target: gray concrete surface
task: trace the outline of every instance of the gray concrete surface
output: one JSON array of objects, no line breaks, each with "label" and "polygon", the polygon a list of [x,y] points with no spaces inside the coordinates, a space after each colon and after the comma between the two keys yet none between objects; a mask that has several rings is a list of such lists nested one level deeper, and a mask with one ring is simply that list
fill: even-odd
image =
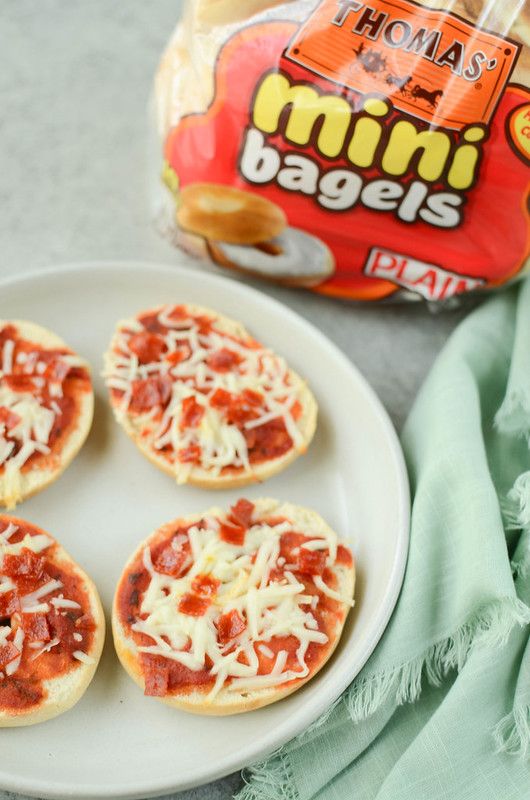
[{"label": "gray concrete surface", "polygon": [[[132,259],[174,263],[183,260],[150,226],[146,185],[147,98],[158,57],[179,13],[180,0],[110,2],[105,0],[3,0],[0,11],[0,278],[67,262],[101,259]],[[414,397],[435,356],[463,313],[432,314],[423,307],[356,307],[299,292],[255,284],[315,323],[356,363],[382,399],[398,429],[402,425]],[[238,775],[179,796],[183,800],[211,800],[230,797],[240,782]],[[0,800],[14,800],[15,795],[0,792]]]}]

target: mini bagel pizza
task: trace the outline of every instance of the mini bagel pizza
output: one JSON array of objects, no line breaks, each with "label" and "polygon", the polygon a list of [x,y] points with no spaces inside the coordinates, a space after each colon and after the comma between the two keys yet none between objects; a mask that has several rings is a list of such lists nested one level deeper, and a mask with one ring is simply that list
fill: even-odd
[{"label": "mini bagel pizza", "polygon": [[226,513],[217,507],[164,525],[143,542],[126,565],[118,586],[113,607],[113,628],[116,650],[125,669],[146,693],[174,707],[193,712],[216,715],[242,713],[274,702],[292,693],[316,675],[334,651],[353,601],[355,570],[351,552],[317,513],[304,508],[268,499],[254,501],[240,500]]},{"label": "mini bagel pizza", "polygon": [[62,473],[83,445],[91,426],[93,414],[93,393],[88,365],[55,334],[33,323],[18,321],[0,321],[0,505],[12,510],[18,503],[49,485]]},{"label": "mini bagel pizza", "polygon": [[103,644],[105,627],[104,616],[96,588],[86,574],[68,555],[55,539],[32,524],[11,516],[0,515],[0,727],[23,726],[45,721],[66,711],[78,701],[87,688],[96,670]]},{"label": "mini bagel pizza", "polygon": [[214,489],[239,487],[268,478],[286,467],[299,455],[305,452],[314,434],[317,415],[317,404],[306,384],[283,360],[252,338],[240,324],[203,307],[188,305],[158,307],[119,323],[105,358],[105,375],[115,416],[140,449],[152,462],[182,483],[188,483]]}]

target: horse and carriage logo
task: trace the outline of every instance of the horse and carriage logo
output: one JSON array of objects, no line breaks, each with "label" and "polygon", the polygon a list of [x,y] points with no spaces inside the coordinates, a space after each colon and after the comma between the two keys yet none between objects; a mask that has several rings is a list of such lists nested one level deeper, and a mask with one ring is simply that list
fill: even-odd
[{"label": "horse and carriage logo", "polygon": [[390,70],[387,57],[380,52],[372,48],[367,48],[364,42],[361,42],[358,48],[351,48],[354,55],[351,67],[352,71],[359,67],[374,78],[376,82],[383,82],[383,93],[390,95],[398,92],[403,98],[407,97],[416,102],[424,103],[428,108],[435,110],[444,94],[444,90],[440,88],[433,88],[414,81],[413,74],[401,75],[395,74]]}]

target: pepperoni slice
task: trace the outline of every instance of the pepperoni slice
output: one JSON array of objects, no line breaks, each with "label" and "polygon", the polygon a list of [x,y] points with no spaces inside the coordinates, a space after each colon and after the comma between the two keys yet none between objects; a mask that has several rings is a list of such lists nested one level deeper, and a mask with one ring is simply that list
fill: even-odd
[{"label": "pepperoni slice", "polygon": [[242,633],[246,628],[246,623],[237,610],[233,609],[232,610],[220,616],[217,623],[218,637],[218,641],[222,644],[227,644]]},{"label": "pepperoni slice", "polygon": [[245,499],[239,499],[235,505],[231,507],[230,521],[233,521],[236,525],[241,526],[247,529],[249,528],[254,510],[255,507],[253,503]]},{"label": "pepperoni slice", "polygon": [[167,694],[169,686],[169,665],[166,660],[160,657],[144,656],[142,659],[143,670],[145,682],[145,696],[163,697]]},{"label": "pepperoni slice", "polygon": [[220,523],[220,539],[230,544],[237,546],[243,546],[245,539],[246,528],[243,526],[225,523]]},{"label": "pepperoni slice", "polygon": [[7,591],[7,592],[0,594],[0,618],[7,617],[20,610],[20,602],[17,594],[13,591]]},{"label": "pepperoni slice", "polygon": [[326,551],[311,551],[301,546],[298,557],[298,569],[301,573],[309,575],[322,575],[325,568],[327,555]]},{"label": "pepperoni slice", "polygon": [[56,358],[49,362],[44,373],[44,377],[51,382],[58,382],[62,383],[70,371],[70,365],[63,360]]},{"label": "pepperoni slice", "polygon": [[353,557],[351,552],[348,548],[341,544],[338,544],[337,555],[336,562],[348,566],[352,566],[353,562]]},{"label": "pepperoni slice", "polygon": [[[293,444],[292,440],[287,430],[283,419],[276,419],[258,427],[247,431],[243,431],[249,450],[251,463],[259,462],[262,459],[276,458],[282,455],[292,448]],[[245,422],[252,418],[252,416],[247,416]]]},{"label": "pepperoni slice", "polygon": [[68,610],[66,612],[55,609],[46,615],[51,637],[60,639],[62,643],[67,642],[73,642],[72,635],[78,631],[94,631],[94,622],[90,615],[84,614],[77,616],[78,612]]},{"label": "pepperoni slice", "polygon": [[[287,532],[281,536],[280,543],[280,556],[286,559],[287,563],[292,563],[297,560],[293,552],[296,548],[300,548],[307,539],[303,534],[292,532]],[[270,520],[267,524],[271,524]]]},{"label": "pepperoni slice", "polygon": [[[242,428],[245,423],[259,416],[254,405],[248,403],[241,395],[233,399],[226,416],[228,422]],[[254,431],[249,432],[253,433]]]},{"label": "pepperoni slice", "polygon": [[211,354],[206,360],[206,364],[213,370],[217,372],[224,373],[228,372],[236,368],[243,360],[237,353],[227,348],[223,348]]},{"label": "pepperoni slice", "polygon": [[205,658],[205,668],[198,670],[192,670],[175,661],[171,661],[169,665],[169,691],[181,687],[189,687],[193,689],[213,683],[213,679],[210,673],[212,663],[207,655]]},{"label": "pepperoni slice", "polygon": [[192,352],[189,344],[185,343],[185,344],[179,346],[178,349],[170,353],[165,356],[165,360],[174,366],[187,360],[191,357]]},{"label": "pepperoni slice", "polygon": [[204,407],[198,403],[195,397],[188,397],[183,400],[180,425],[180,429],[184,430],[187,428],[195,428],[199,426],[203,418],[205,411]]},{"label": "pepperoni slice", "polygon": [[42,614],[24,614],[22,617],[22,626],[26,636],[29,641],[41,641],[45,642],[51,640],[50,632],[46,616]]},{"label": "pepperoni slice", "polygon": [[171,545],[167,545],[156,558],[154,562],[154,567],[157,572],[177,578],[181,577],[189,560],[189,554],[184,548],[176,549]]},{"label": "pepperoni slice", "polygon": [[199,333],[202,335],[208,335],[212,330],[212,319],[205,315],[200,315],[193,318],[197,324],[199,328]]},{"label": "pepperoni slice", "polygon": [[191,445],[186,448],[181,449],[177,452],[179,462],[184,463],[191,463],[193,464],[200,463],[202,451],[200,445]]},{"label": "pepperoni slice", "polygon": [[175,305],[167,315],[168,318],[174,321],[183,322],[181,321],[189,320],[190,315],[185,305]]},{"label": "pepperoni slice", "polygon": [[12,374],[8,375],[4,375],[3,380],[11,390],[18,392],[26,392],[35,393],[35,385],[31,376],[27,375],[17,375]]},{"label": "pepperoni slice", "polygon": [[20,655],[18,650],[12,642],[8,642],[8,643],[0,647],[0,667],[4,667]]},{"label": "pepperoni slice", "polygon": [[130,410],[140,413],[149,411],[155,407],[160,406],[165,406],[171,397],[172,386],[172,382],[169,376],[157,376],[146,379],[134,381],[132,385],[132,394],[130,404]]},{"label": "pepperoni slice", "polygon": [[215,596],[220,585],[220,581],[208,575],[198,575],[193,580],[191,586],[193,593],[202,598],[212,598]]},{"label": "pepperoni slice", "polygon": [[8,339],[16,339],[17,334],[17,330],[14,325],[8,324],[1,328],[0,329],[0,344],[2,344]]},{"label": "pepperoni slice", "polygon": [[302,406],[301,404],[297,399],[292,406],[290,410],[291,415],[294,420],[296,421],[300,419],[302,412]]},{"label": "pepperoni slice", "polygon": [[75,627],[77,630],[90,631],[94,631],[95,627],[93,619],[89,614],[83,614],[75,620]]},{"label": "pepperoni slice", "polygon": [[37,580],[41,578],[44,570],[45,559],[39,556],[27,548],[23,548],[19,555],[8,554],[4,556],[2,570],[3,574],[15,578],[29,578]]},{"label": "pepperoni slice", "polygon": [[140,364],[144,364],[159,361],[163,353],[167,349],[163,338],[155,333],[146,332],[142,332],[132,336],[128,342],[129,349],[138,357]]},{"label": "pepperoni slice", "polygon": [[264,396],[258,392],[250,389],[246,389],[242,392],[242,396],[247,403],[254,406],[262,406],[264,403]]},{"label": "pepperoni slice", "polygon": [[[165,331],[165,327],[159,322],[157,313],[150,313],[141,315],[138,319],[138,322],[142,325],[145,330],[151,333],[156,333],[163,334]],[[134,331],[126,331],[132,335],[133,335]]]},{"label": "pepperoni slice", "polygon": [[17,426],[21,420],[21,417],[17,414],[4,407],[0,407],[0,425],[4,425],[8,431]]},{"label": "pepperoni slice", "polygon": [[212,408],[221,409],[228,409],[233,401],[233,395],[227,391],[219,387],[212,395],[210,399],[210,404]]},{"label": "pepperoni slice", "polygon": [[173,384],[171,378],[166,375],[158,377],[158,387],[160,395],[161,404],[165,406],[171,398]]},{"label": "pepperoni slice", "polygon": [[53,611],[47,614],[47,621],[52,637],[60,639],[61,641],[65,640],[69,633],[71,633],[73,625],[71,620],[66,615],[64,616],[55,609]]},{"label": "pepperoni slice", "polygon": [[179,612],[191,616],[199,617],[204,616],[211,604],[211,600],[209,598],[201,597],[191,594],[185,594],[181,599],[178,606]]}]

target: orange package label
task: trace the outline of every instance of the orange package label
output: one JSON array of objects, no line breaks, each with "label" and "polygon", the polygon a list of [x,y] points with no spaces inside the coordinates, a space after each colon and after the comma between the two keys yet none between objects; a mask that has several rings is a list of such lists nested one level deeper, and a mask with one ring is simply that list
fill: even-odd
[{"label": "orange package label", "polygon": [[287,58],[309,69],[314,73],[360,93],[379,93],[392,98],[394,107],[435,125],[458,130],[470,124],[490,122],[516,62],[520,46],[497,35],[478,29],[454,15],[447,15],[404,0],[373,0],[369,3],[352,0],[324,0],[295,37],[285,53]]}]

